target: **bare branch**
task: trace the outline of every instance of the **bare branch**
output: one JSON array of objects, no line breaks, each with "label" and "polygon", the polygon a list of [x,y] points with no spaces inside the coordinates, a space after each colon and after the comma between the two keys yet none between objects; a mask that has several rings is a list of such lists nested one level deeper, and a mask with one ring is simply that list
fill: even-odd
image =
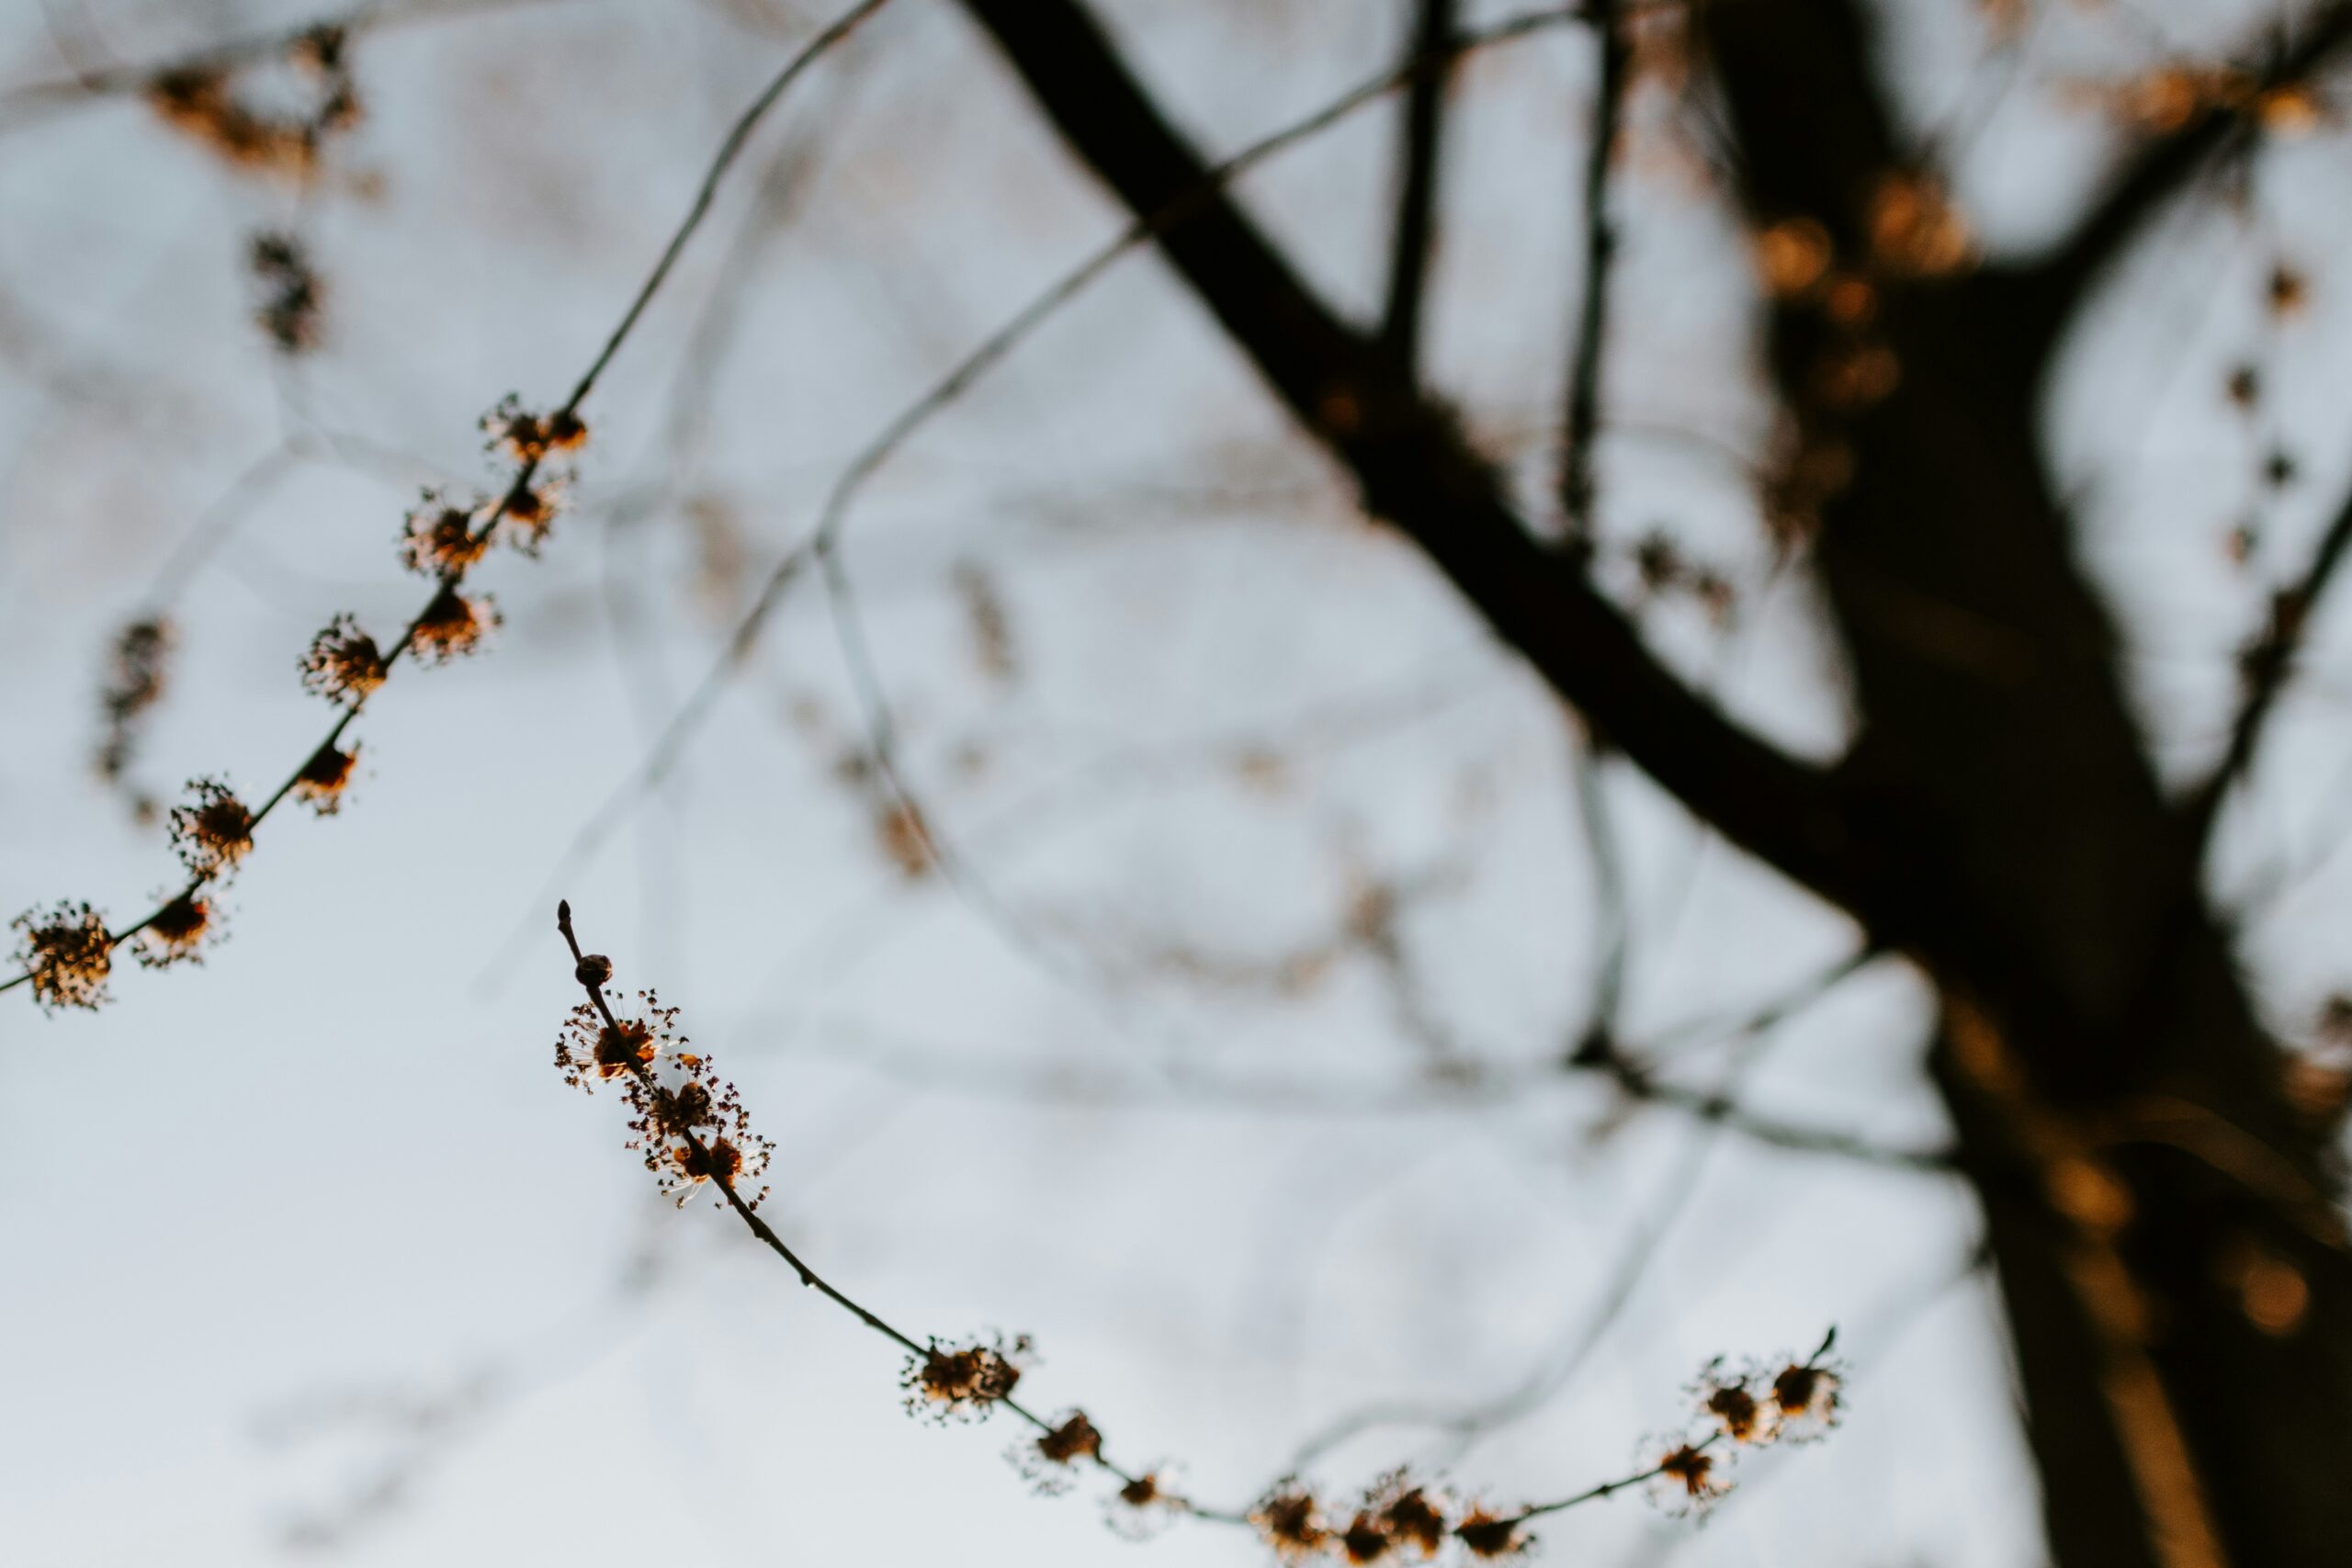
[{"label": "bare branch", "polygon": [[2352,546],[2352,494],[2348,494],[2330,522],[2301,576],[2272,594],[2267,624],[2240,656],[2244,692],[2222,757],[2210,776],[2186,797],[2181,809],[2190,831],[2200,843],[2209,839],[2227,793],[2250,771],[2267,727],[2290,681],[2312,616]]},{"label": "bare branch", "polygon": [[[2257,132],[2261,96],[2288,85],[2301,84],[2334,64],[2352,39],[2352,5],[2338,1],[2313,16],[2300,38],[2253,75],[2254,85],[2246,96],[2247,107],[2211,107],[2177,129],[2144,141],[2132,153],[2104,194],[2083,215],[2067,236],[2025,272],[2036,315],[2052,333],[2064,327],[2111,262],[2134,241],[2150,218],[2225,153],[2248,146]],[[2239,51],[2241,58],[2255,58],[2264,51],[2250,47]]]},{"label": "bare branch", "polygon": [[1592,17],[1598,61],[1582,196],[1584,228],[1582,294],[1567,385],[1560,500],[1573,536],[1589,538],[1594,498],[1592,447],[1599,423],[1599,375],[1607,322],[1608,283],[1615,240],[1608,211],[1610,173],[1615,150],[1629,62],[1629,49],[1622,29],[1619,0],[1593,0]]},{"label": "bare branch", "polygon": [[1417,20],[1407,55],[1413,73],[1405,104],[1403,164],[1392,243],[1387,298],[1379,339],[1408,378],[1417,378],[1422,308],[1432,246],[1444,101],[1453,56],[1449,49],[1456,26],[1457,0],[1419,0]]}]

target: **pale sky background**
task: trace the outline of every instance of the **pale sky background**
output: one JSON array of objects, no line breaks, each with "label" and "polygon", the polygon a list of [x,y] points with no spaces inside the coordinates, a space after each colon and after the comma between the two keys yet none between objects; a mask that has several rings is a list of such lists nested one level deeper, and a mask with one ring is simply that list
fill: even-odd
[{"label": "pale sky background", "polygon": [[[1238,1505],[1336,1417],[1392,1400],[1480,1402],[1508,1394],[1596,1319],[1621,1258],[1669,1210],[1668,1236],[1574,1378],[1457,1453],[1442,1433],[1385,1427],[1343,1445],[1312,1472],[1336,1491],[1405,1461],[1506,1503],[1560,1496],[1624,1471],[1708,1358],[1808,1348],[1831,1323],[1853,1363],[1851,1411],[1832,1442],[1750,1462],[1740,1492],[1701,1528],[1622,1497],[1544,1524],[1549,1562],[2010,1567],[2037,1561],[2036,1505],[1964,1192],[1933,1178],[1763,1149],[1551,1070],[1590,1006],[1594,865],[1577,824],[1573,731],[1410,547],[1356,514],[1193,302],[1148,254],[1126,261],[933,426],[868,497],[850,556],[910,771],[1001,909],[895,869],[841,773],[860,724],[832,623],[803,582],[671,783],[560,884],[623,987],[652,984],[777,1142],[771,1217],[839,1285],[917,1333],[1036,1337],[1043,1361],[1022,1386],[1041,1408],[1082,1404],[1131,1462],[1179,1459],[1204,1500]],[[855,448],[989,329],[1118,227],[972,29],[939,0],[898,0],[761,130],[685,262],[585,411],[596,436],[544,558],[487,566],[506,624],[491,652],[442,670],[401,669],[355,729],[363,775],[340,817],[268,824],[230,895],[231,937],[199,970],[124,965],[98,1015],[0,998],[0,1557],[13,1567],[350,1562],[1261,1562],[1246,1534],[1182,1525],[1147,1546],[1113,1540],[1094,1491],[1035,1500],[1003,1459],[1010,1420],[936,1431],[899,1408],[898,1355],[796,1285],[729,1215],[662,1205],[624,1150],[620,1116],[565,1088],[548,1064],[576,996],[543,890]],[[119,919],[170,878],[166,847],[92,779],[107,642],[193,529],[218,540],[172,598],[177,660],[135,771],[166,796],[193,773],[263,794],[314,745],[327,716],[294,665],[339,610],[392,630],[423,602],[391,542],[417,486],[488,482],[473,422],[504,392],[556,402],[634,289],[729,123],[820,13],[786,0],[547,0],[368,32],[355,41],[367,118],[307,197],[223,167],[127,97],[0,119],[0,908],[97,902]],[[2056,446],[2078,491],[2084,547],[2132,637],[2136,688],[2170,770],[2209,756],[2231,699],[2229,654],[2344,479],[2340,138],[2272,150],[2239,212],[2176,213],[2134,262],[2067,365]],[[1603,455],[1611,581],[1624,589],[1623,546],[1665,526],[1741,589],[1727,631],[1685,604],[1645,626],[1739,713],[1818,754],[1848,715],[1805,588],[1772,575],[1747,468],[1766,449],[1741,242],[1683,115],[1638,97],[1622,185],[1627,203]],[[1855,933],[1706,840],[1622,765],[1605,774],[1634,909],[1626,1035],[1700,1084],[1744,1053],[1758,1109],[1893,1146],[1940,1138],[1919,1068],[1928,1002],[1908,975],[1879,964],[1747,1046],[1723,1025],[1838,961]],[[1589,42],[1559,28],[1476,58],[1462,73],[1445,183],[1431,373],[1541,513],[1574,287],[1572,208],[1590,74]],[[1985,58],[1970,6],[1904,0],[1889,58],[1920,125],[1964,146],[1962,203],[1993,247],[2030,244],[2092,176],[2105,141],[2071,78],[2233,33],[2234,8],[2039,6],[2019,62]],[[1403,0],[1106,0],[1102,6],[1168,104],[1216,152],[1306,114],[1398,56]],[[2324,622],[2258,788],[2233,817],[2218,875],[2317,867],[2247,921],[2245,952],[2282,1032],[2301,1032],[2340,974],[2346,663],[2340,614]],[[1243,191],[1311,275],[1352,309],[1382,285],[1393,107],[1375,108],[1261,171]],[[14,0],[0,8],[0,85],[62,69],[58,38],[156,60],[299,19],[300,6],[228,0]],[[1414,888],[1396,927],[1419,989],[1401,998],[1360,951],[1294,995],[1219,975],[1327,940],[1363,878]],[[264,228],[293,226],[327,279],[326,344],[289,367],[250,318],[244,247]],[[2304,476],[2233,568],[2223,536],[2274,442]],[[2250,433],[2222,401],[2232,363],[2255,356],[2279,394]],[[2313,302],[2290,333],[2260,310],[2280,256],[2309,265]],[[290,435],[313,459],[225,513],[214,503]],[[1000,600],[1012,669],[976,658],[970,583]],[[673,441],[700,332],[712,350],[704,417]],[[1472,1086],[1430,1087],[1432,1025]]]}]

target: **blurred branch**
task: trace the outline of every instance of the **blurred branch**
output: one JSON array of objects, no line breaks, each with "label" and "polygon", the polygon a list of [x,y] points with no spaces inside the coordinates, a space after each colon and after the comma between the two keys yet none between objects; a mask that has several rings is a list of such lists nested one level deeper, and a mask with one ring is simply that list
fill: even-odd
[{"label": "blurred branch", "polygon": [[1182,218],[1158,225],[1159,248],[1295,417],[1355,476],[1366,509],[1410,535],[1501,636],[1673,795],[1741,847],[1829,899],[1857,908],[1871,901],[1831,774],[1790,756],[1730,720],[1659,661],[1624,615],[1572,563],[1541,546],[1506,501],[1499,478],[1446,413],[1400,378],[1389,359],[1313,294],[1249,218],[1211,184],[1200,154],[1170,125],[1092,17],[1069,0],[965,0],[1076,152],[1136,214],[1156,214],[1182,200]]},{"label": "blurred branch", "polygon": [[[1227,183],[1267,159],[1322,131],[1412,79],[1412,66],[1382,73],[1301,118],[1267,134],[1210,168],[1194,170],[1191,178],[1047,285],[888,421],[848,462],[826,496],[818,525],[773,567],[713,663],[631,772],[616,785],[579,833],[542,891],[542,903],[673,770],[759,641],[789,589],[813,565],[820,569],[835,615],[835,630],[866,724],[869,761],[920,834],[920,848],[953,885],[987,901],[980,913],[1015,934],[1016,946],[1034,956],[1043,952],[1010,918],[952,841],[944,839],[936,819],[925,816],[895,761],[895,727],[886,692],[867,648],[854,587],[840,556],[855,502],[866,487],[922,427],[955,401],[1123,257],[1168,227],[1185,223]],[[1578,17],[1575,6],[1521,14],[1451,40],[1453,54],[1503,43]]]},{"label": "blurred branch", "polygon": [[1583,186],[1584,240],[1582,293],[1567,387],[1560,499],[1571,538],[1580,543],[1589,540],[1595,496],[1591,451],[1599,426],[1599,377],[1607,323],[1608,285],[1615,239],[1608,212],[1610,174],[1617,141],[1631,52],[1621,25],[1620,0],[1590,0],[1598,63]]},{"label": "blurred branch", "polygon": [[2188,795],[2182,806],[2184,819],[2199,844],[2209,840],[2227,793],[2250,771],[2266,729],[2290,683],[2313,615],[2352,547],[2352,495],[2348,493],[2328,524],[2304,571],[2294,582],[2272,593],[2267,624],[2239,658],[2244,691],[2222,756],[2209,777]]},{"label": "blurred branch", "polygon": [[[2207,107],[2177,129],[2144,141],[2127,160],[2107,189],[2078,220],[2068,235],[2022,274],[2037,315],[2052,334],[2066,326],[2107,267],[2131,244],[2152,216],[2230,149],[2246,145],[2257,135],[2261,96],[2285,86],[2302,84],[2336,62],[2339,51],[2352,42],[2352,4],[2338,0],[2313,15],[2292,47],[2272,52],[2270,62],[2254,75],[2247,107]],[[2250,48],[2238,51],[2245,58],[2259,52]]]},{"label": "blurred branch", "polygon": [[1403,173],[1396,206],[1386,303],[1380,328],[1380,340],[1408,378],[1418,378],[1420,326],[1432,245],[1444,103],[1453,55],[1451,50],[1458,10],[1457,0],[1418,0],[1417,19],[1407,56],[1411,73],[1405,107]]}]

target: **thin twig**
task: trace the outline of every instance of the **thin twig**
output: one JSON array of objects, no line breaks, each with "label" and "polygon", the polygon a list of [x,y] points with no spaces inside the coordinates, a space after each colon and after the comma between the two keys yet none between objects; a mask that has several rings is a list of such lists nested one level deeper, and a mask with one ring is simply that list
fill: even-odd
[{"label": "thin twig", "polygon": [[1591,0],[1589,8],[1599,56],[1583,186],[1584,271],[1576,342],[1569,368],[1560,493],[1564,514],[1572,539],[1589,541],[1595,494],[1591,452],[1599,426],[1599,377],[1608,318],[1608,286],[1615,240],[1608,211],[1610,175],[1616,146],[1630,57],[1618,0]]},{"label": "thin twig", "polygon": [[1411,72],[1404,114],[1403,163],[1390,254],[1387,297],[1380,329],[1380,341],[1409,378],[1416,377],[1423,308],[1431,257],[1445,95],[1454,57],[1450,48],[1457,24],[1458,0],[1418,0],[1416,23],[1407,57]]},{"label": "thin twig", "polygon": [[[789,1247],[736,1191],[731,1181],[708,1157],[708,1148],[690,1126],[674,1130],[691,1150],[695,1169],[711,1171],[708,1179],[753,1235],[792,1269],[804,1287],[815,1290],[868,1328],[918,1359],[933,1354],[941,1340],[919,1341],[828,1281]],[[621,1028],[603,990],[611,969],[607,960],[588,958],[576,936],[568,900],[558,901],[557,925],[573,959],[575,976],[607,1030]],[[1548,1502],[1529,1506],[1488,1522],[1510,1527],[1602,1499],[1666,1473],[1667,1464],[1658,1463]],[[1250,1512],[1213,1509],[1180,1496],[1162,1495],[1161,1500],[1182,1514],[1208,1522],[1258,1529]],[[1057,1432],[1057,1426],[1007,1394],[987,1401],[1003,1406],[1043,1435]],[[1098,1445],[1087,1458],[1091,1464],[1130,1487],[1144,1479],[1117,1466],[1102,1451]],[[649,1066],[634,1062],[629,1068],[648,1093],[658,1091]],[[1687,1452],[1703,1452],[1721,1440],[1718,1432],[1689,1445]],[[1826,1353],[1835,1330],[1815,1359]]]}]

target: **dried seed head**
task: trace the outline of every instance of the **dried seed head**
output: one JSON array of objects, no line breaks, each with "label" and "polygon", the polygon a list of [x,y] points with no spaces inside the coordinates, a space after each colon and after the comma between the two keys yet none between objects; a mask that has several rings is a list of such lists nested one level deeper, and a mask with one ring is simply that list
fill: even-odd
[{"label": "dried seed head", "polygon": [[1080,1462],[1100,1459],[1102,1438],[1082,1411],[1071,1410],[1061,1415],[1048,1430],[1037,1438],[1017,1440],[1010,1453],[1018,1470],[1040,1495],[1054,1495],[1067,1490],[1074,1480],[1074,1473]]},{"label": "dried seed head", "polygon": [[1779,1438],[1799,1443],[1817,1440],[1837,1426],[1842,1416],[1843,1371],[1835,1364],[1817,1360],[1784,1363],[1773,1376],[1770,1394]]},{"label": "dried seed head", "polygon": [[1001,1335],[959,1345],[933,1344],[921,1357],[910,1356],[900,1377],[907,1408],[911,1414],[929,1414],[939,1421],[984,1419],[997,1403],[1012,1393],[1033,1351],[1029,1337],[1022,1334],[1008,1343]]},{"label": "dried seed head", "polygon": [[491,630],[500,623],[494,605],[488,598],[471,599],[458,592],[454,586],[445,585],[415,624],[412,643],[421,662],[437,665],[476,650]]},{"label": "dried seed head", "polygon": [[1169,1470],[1164,1466],[1147,1471],[1121,1486],[1105,1500],[1106,1522],[1114,1532],[1130,1540],[1143,1540],[1160,1532],[1184,1511],[1185,1505],[1181,1494],[1174,1490]]},{"label": "dried seed head", "polygon": [[325,288],[300,240],[290,234],[266,232],[254,236],[248,252],[249,265],[264,293],[254,317],[280,353],[293,356],[318,346]]},{"label": "dried seed head", "polygon": [[1702,1511],[1731,1489],[1727,1461],[1700,1444],[1671,1440],[1649,1450],[1655,1472],[1646,1485],[1651,1501],[1669,1516],[1683,1516]]},{"label": "dried seed head", "polygon": [[1774,1420],[1755,1390],[1757,1376],[1753,1371],[1736,1375],[1725,1371],[1720,1359],[1705,1367],[1690,1390],[1700,1416],[1736,1443],[1769,1442],[1775,1434]]},{"label": "dried seed head", "polygon": [[1437,1555],[1449,1533],[1449,1511],[1443,1500],[1431,1495],[1425,1486],[1414,1483],[1407,1472],[1400,1470],[1383,1479],[1369,1495],[1368,1502],[1381,1525],[1401,1548],[1408,1549],[1425,1558]]},{"label": "dried seed head", "polygon": [[355,773],[359,749],[356,745],[345,751],[330,742],[322,744],[304,764],[293,782],[293,793],[322,817],[337,814],[343,802],[344,794]]},{"label": "dried seed head", "polygon": [[417,506],[406,514],[400,547],[402,561],[409,570],[425,575],[452,579],[460,576],[486,553],[488,539],[474,533],[474,510],[456,506],[436,491],[426,491]]},{"label": "dried seed head", "polygon": [[137,935],[137,961],[145,967],[163,968],[183,962],[202,963],[202,949],[218,930],[218,912],[213,901],[193,892],[185,892],[164,905]]},{"label": "dried seed head", "polygon": [[1319,1553],[1331,1540],[1331,1532],[1322,1521],[1320,1505],[1312,1491],[1292,1480],[1285,1480],[1253,1507],[1249,1516],[1250,1522],[1282,1560],[1295,1563]]},{"label": "dried seed head", "polygon": [[387,664],[372,637],[361,631],[353,616],[340,614],[314,637],[300,664],[304,688],[344,706],[356,708],[386,680]]},{"label": "dried seed head", "polygon": [[192,874],[202,880],[220,879],[232,872],[253,848],[253,818],[249,809],[219,779],[196,779],[187,785],[195,798],[170,813],[170,830],[174,848]]},{"label": "dried seed head", "polygon": [[497,533],[502,540],[526,556],[536,556],[560,506],[560,488],[554,480],[543,479],[535,485],[519,484],[510,489],[500,500]]},{"label": "dried seed head", "polygon": [[47,1010],[71,1007],[95,1010],[109,999],[106,987],[110,969],[112,943],[104,919],[86,903],[62,902],[47,910],[29,910],[11,922],[20,936],[13,958],[21,970],[29,974],[33,998]]},{"label": "dried seed head", "polygon": [[1359,1511],[1339,1535],[1340,1547],[1350,1562],[1360,1566],[1378,1562],[1396,1546],[1396,1540],[1378,1516],[1368,1511]]},{"label": "dried seed head", "polygon": [[124,627],[115,641],[107,678],[100,697],[106,728],[96,764],[101,776],[112,783],[122,779],[129,769],[137,743],[136,723],[164,694],[169,657],[175,638],[171,622],[160,616],[140,619]]},{"label": "dried seed head", "polygon": [[1522,1555],[1533,1543],[1534,1537],[1525,1532],[1521,1517],[1498,1514],[1481,1506],[1473,1509],[1452,1531],[1472,1555],[1484,1559],[1499,1559]]}]

